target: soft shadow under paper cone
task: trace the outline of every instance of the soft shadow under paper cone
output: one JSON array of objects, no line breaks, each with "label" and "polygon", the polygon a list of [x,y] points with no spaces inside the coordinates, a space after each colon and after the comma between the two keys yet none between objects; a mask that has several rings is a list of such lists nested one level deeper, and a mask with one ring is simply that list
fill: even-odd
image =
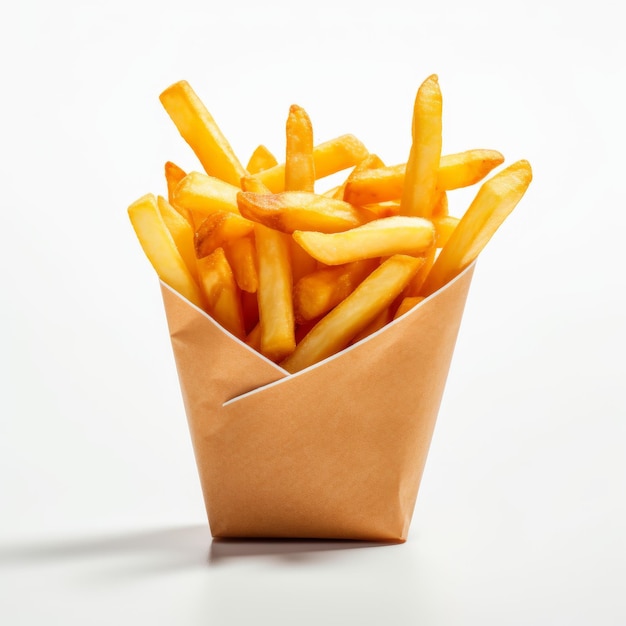
[{"label": "soft shadow under paper cone", "polygon": [[398,541],[406,539],[473,271],[473,265],[452,282],[376,335],[325,361],[292,376],[244,345],[164,284],[162,293],[211,532],[214,537],[256,537],[323,538]]}]

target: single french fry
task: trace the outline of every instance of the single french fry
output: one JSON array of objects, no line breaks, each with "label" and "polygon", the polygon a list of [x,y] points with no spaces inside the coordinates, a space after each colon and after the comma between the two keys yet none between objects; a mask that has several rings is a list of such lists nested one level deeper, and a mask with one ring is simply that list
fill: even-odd
[{"label": "single french fry", "polygon": [[309,116],[303,108],[297,105],[291,105],[286,125],[285,191],[298,191],[313,192],[315,181],[315,166],[313,156],[313,129]]},{"label": "single french fry", "polygon": [[377,259],[368,259],[344,265],[320,269],[305,276],[295,283],[293,293],[295,321],[300,324],[324,315],[348,296],[379,264]]},{"label": "single french fry", "polygon": [[403,193],[406,164],[398,165],[377,167],[379,168],[363,169],[354,173],[346,183],[344,194],[344,201],[360,206],[389,201],[399,201]]},{"label": "single french fry", "polygon": [[393,317],[394,320],[398,318],[402,315],[410,310],[420,302],[424,300],[424,297],[420,296],[408,296],[403,298],[398,307]]},{"label": "single french fry", "polygon": [[403,255],[394,255],[383,263],[368,276],[347,298],[320,320],[298,345],[291,355],[281,362],[281,366],[291,373],[299,371],[324,359],[345,348],[353,337],[359,333],[383,311],[388,308],[409,282],[423,260],[415,257]]},{"label": "single french fry", "polygon": [[454,230],[453,234],[441,251],[427,277],[420,294],[427,296],[433,293],[455,277],[460,272],[473,262],[506,218],[524,195],[532,179],[532,170],[527,160],[520,160],[501,171],[483,183],[473,201]]},{"label": "single french fry", "polygon": [[157,198],[157,205],[159,212],[172,236],[177,247],[191,274],[198,281],[198,275],[194,245],[194,233],[191,225],[164,197],[159,195]]},{"label": "single french fry", "polygon": [[[353,135],[347,134],[317,145],[313,149],[313,156],[316,180],[320,179],[356,165],[368,155],[367,147]],[[255,175],[274,193],[285,191],[285,164],[282,163]]]},{"label": "single french fry", "polygon": [[242,191],[247,192],[258,194],[270,194],[272,193],[259,179],[254,176],[247,175],[241,178],[241,185]]},{"label": "single french fry", "polygon": [[431,75],[419,86],[414,105],[412,132],[412,143],[406,169],[400,210],[401,214],[410,216],[431,217],[435,198],[442,144],[442,98],[437,75]]},{"label": "single french fry", "polygon": [[258,352],[261,352],[261,326],[260,322],[257,322],[247,336],[245,342],[248,346]]},{"label": "single french fry", "polygon": [[234,274],[237,283],[242,292],[247,293],[256,293],[258,286],[258,273],[256,263],[256,249],[254,241],[253,232],[249,235],[233,239],[224,244],[224,249]]},{"label": "single french fry", "polygon": [[212,176],[238,187],[241,178],[246,172],[217,124],[203,103],[191,87],[188,82],[183,80],[172,85],[160,94],[160,101],[174,123],[183,138],[193,150],[208,175]]},{"label": "single french fry", "polygon": [[137,200],[128,207],[128,213],[130,220],[144,252],[160,279],[185,298],[198,307],[204,308],[205,304],[204,299],[198,285],[178,249],[174,240],[159,211],[156,197],[152,194],[147,194]]},{"label": "single french fry", "polygon": [[344,200],[344,194],[347,186],[359,172],[372,169],[376,169],[384,167],[384,163],[377,154],[368,154],[363,160],[354,167],[343,184],[336,188],[332,196],[337,199]]},{"label": "single french fry", "polygon": [[419,255],[425,252],[435,240],[435,231],[432,223],[424,218],[404,216],[393,216],[376,220],[346,231],[327,234],[319,232],[297,230],[293,234],[294,239],[312,256],[326,265],[337,265],[364,259],[399,254]]},{"label": "single french fry", "polygon": [[227,243],[239,238],[244,237],[252,232],[255,223],[239,215],[229,211],[218,211],[207,216],[202,222],[196,231],[194,237],[195,253],[197,258],[205,257],[217,248],[222,247]]},{"label": "single french fry", "polygon": [[460,218],[448,215],[446,215],[439,217],[433,217],[432,222],[435,228],[436,236],[436,248],[443,248],[451,237],[460,220]]},{"label": "single french fry", "polygon": [[343,201],[305,191],[287,191],[273,194],[242,192],[237,195],[238,208],[242,216],[276,230],[290,234],[297,230],[313,230],[326,233],[342,231],[361,225],[373,220],[375,216],[366,209],[355,207]]},{"label": "single french fry", "polygon": [[243,313],[239,291],[229,264],[222,248],[218,248],[209,255],[198,260],[198,269],[200,276],[200,280],[207,302],[208,313],[221,325],[227,330],[240,339],[245,337]]},{"label": "single french fry", "polygon": [[277,160],[275,157],[267,147],[261,144],[253,152],[248,162],[246,169],[249,174],[254,174],[273,167],[278,164]]},{"label": "single french fry", "polygon": [[206,216],[217,211],[228,211],[238,214],[237,194],[241,189],[214,177],[198,172],[191,172],[184,177],[176,187],[173,194],[173,200],[176,206],[182,207],[196,214]]},{"label": "single french fry", "polygon": [[268,358],[274,361],[279,361],[291,353],[295,347],[295,327],[292,296],[292,275],[290,261],[290,249],[289,236],[257,223],[254,230],[257,253],[258,278],[259,280],[257,293],[261,330],[261,352]]},{"label": "single french fry", "polygon": [[437,184],[440,189],[451,190],[470,186],[482,180],[496,167],[504,162],[504,158],[502,154],[494,150],[480,149],[475,149],[457,153],[444,155],[440,159]]}]

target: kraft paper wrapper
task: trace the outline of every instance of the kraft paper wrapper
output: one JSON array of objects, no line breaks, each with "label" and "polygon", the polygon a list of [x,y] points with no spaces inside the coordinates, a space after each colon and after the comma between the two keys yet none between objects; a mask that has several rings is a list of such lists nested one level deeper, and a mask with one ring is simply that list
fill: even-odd
[{"label": "kraft paper wrapper", "polygon": [[162,294],[211,533],[214,537],[323,538],[405,542],[474,268],[473,264],[453,281],[382,330],[341,353],[303,371],[291,375],[233,337],[200,310],[162,283]]}]

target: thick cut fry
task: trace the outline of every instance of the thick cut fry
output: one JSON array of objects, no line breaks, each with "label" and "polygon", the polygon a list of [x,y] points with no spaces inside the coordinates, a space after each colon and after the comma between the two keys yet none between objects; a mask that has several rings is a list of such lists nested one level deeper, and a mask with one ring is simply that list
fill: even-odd
[{"label": "thick cut fry", "polygon": [[458,153],[445,155],[440,159],[437,184],[439,188],[445,190],[451,190],[470,186],[480,181],[496,167],[504,162],[504,156],[495,150],[475,149]]},{"label": "thick cut fry", "polygon": [[295,231],[293,237],[310,255],[326,265],[337,265],[364,259],[399,254],[420,255],[431,246],[435,238],[434,225],[429,221],[420,217],[393,216],[376,220],[344,232],[329,234],[306,231]]},{"label": "thick cut fry", "polygon": [[412,130],[412,143],[406,169],[400,211],[402,215],[419,216],[429,218],[432,214],[435,199],[442,144],[442,98],[437,75],[431,75],[422,84],[418,90],[415,101],[414,108]]},{"label": "thick cut fry", "polygon": [[388,308],[396,297],[400,294],[424,260],[406,255],[394,255],[383,263],[375,270],[341,303],[330,312],[309,332],[290,356],[281,362],[281,366],[288,371],[293,373],[316,363],[344,349],[355,335],[360,332],[383,311]]},{"label": "thick cut fry", "polygon": [[347,181],[344,193],[344,201],[360,206],[389,201],[399,200],[402,196],[405,176],[406,164],[367,169],[363,169],[357,172]]},{"label": "thick cut fry", "polygon": [[332,196],[337,199],[344,200],[344,194],[347,186],[359,172],[374,169],[383,168],[385,165],[378,155],[372,154],[368,154],[362,161],[355,166],[342,185],[336,188]]},{"label": "thick cut fry", "polygon": [[257,262],[259,282],[257,293],[261,328],[261,352],[270,360],[279,361],[291,353],[295,347],[295,328],[292,297],[292,275],[290,263],[289,237],[282,233],[257,224],[254,231],[257,250]]},{"label": "thick cut fry", "polygon": [[174,191],[174,202],[176,206],[182,207],[194,213],[206,216],[217,211],[229,211],[238,214],[237,194],[241,189],[217,178],[197,172],[191,172],[181,180]]},{"label": "thick cut fry", "polygon": [[303,108],[293,104],[290,108],[286,126],[285,191],[298,191],[313,192],[315,180],[315,167],[313,155],[313,129],[309,116]]},{"label": "thick cut fry", "polygon": [[440,248],[444,247],[456,228],[460,220],[459,218],[449,215],[445,215],[440,217],[433,217],[432,220],[436,233],[436,247]]},{"label": "thick cut fry", "polygon": [[255,293],[258,287],[258,275],[256,263],[256,250],[253,235],[250,235],[231,240],[224,245],[224,249],[234,274],[237,283],[242,292]]},{"label": "thick cut fry", "polygon": [[[368,155],[367,149],[362,142],[352,135],[347,134],[317,145],[313,150],[313,156],[316,180],[320,179],[356,165]],[[285,164],[283,163],[255,175],[274,193],[285,191]]]},{"label": "thick cut fry", "polygon": [[238,187],[241,178],[246,172],[217,124],[203,103],[186,81],[179,81],[169,87],[160,94],[160,101],[174,123],[183,138],[193,150],[208,175],[213,176]]},{"label": "thick cut fry", "polygon": [[244,217],[274,229],[290,234],[297,230],[313,230],[326,233],[338,232],[359,226],[373,220],[376,216],[365,209],[353,206],[343,201],[308,192],[291,191],[274,194],[257,194],[249,192],[240,192],[237,197],[239,211]]},{"label": "thick cut fry", "polygon": [[224,328],[240,339],[245,338],[243,314],[239,290],[237,286],[231,269],[222,248],[218,248],[209,255],[198,260],[198,269],[200,276],[200,280],[207,302],[208,313]]},{"label": "thick cut fry", "polygon": [[367,259],[345,265],[320,269],[305,276],[295,283],[293,296],[295,318],[297,323],[301,324],[325,314],[348,296],[378,265],[378,261],[374,259]]},{"label": "thick cut fry", "polygon": [[128,207],[128,213],[130,220],[144,252],[161,280],[199,308],[204,308],[204,300],[199,287],[177,248],[176,244],[159,211],[156,197],[152,194],[146,194]]},{"label": "thick cut fry", "polygon": [[205,257],[217,248],[222,247],[227,243],[251,233],[254,227],[254,223],[237,214],[227,211],[218,211],[207,216],[200,225],[194,236],[195,252],[197,258]]},{"label": "thick cut fry", "polygon": [[263,145],[259,145],[252,154],[248,162],[246,169],[249,174],[254,174],[273,167],[278,164],[277,160],[267,147]]},{"label": "thick cut fry", "polygon": [[402,315],[410,310],[420,302],[424,300],[424,297],[420,296],[408,296],[403,298],[395,312],[393,319],[397,319]]},{"label": "thick cut fry", "polygon": [[158,195],[157,202],[159,212],[172,236],[176,245],[192,276],[197,280],[198,276],[196,261],[196,257],[193,243],[194,237],[193,229],[188,221],[177,211],[172,207],[164,197]]},{"label": "thick cut fry", "polygon": [[453,234],[441,251],[427,277],[421,291],[424,296],[432,294],[451,280],[466,267],[474,261],[496,231],[522,198],[532,179],[532,171],[529,163],[525,160],[520,160],[493,176],[481,186],[476,196],[456,227]]},{"label": "thick cut fry", "polygon": [[301,278],[317,270],[318,268],[318,261],[312,257],[291,238],[290,244],[293,284],[295,285]]}]

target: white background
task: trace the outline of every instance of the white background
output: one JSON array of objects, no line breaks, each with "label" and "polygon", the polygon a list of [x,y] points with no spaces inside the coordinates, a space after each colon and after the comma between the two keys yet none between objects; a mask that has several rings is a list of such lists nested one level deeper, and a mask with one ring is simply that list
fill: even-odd
[{"label": "white background", "polygon": [[[624,273],[624,97],[626,48],[618,3],[465,1],[447,2],[213,2],[36,2],[28,0],[5,7],[0,24],[2,217],[0,235],[2,342],[0,352],[0,624],[30,624],[453,624],[614,625],[626,623],[626,491],[624,371],[626,299]],[[526,196],[488,246],[478,264],[408,540],[404,545],[380,546],[325,542],[210,542],[157,281],[130,227],[125,208],[143,193],[164,193],[163,163],[171,159],[187,170],[199,167],[157,100],[170,83],[187,78],[207,105],[243,162],[259,142],[281,155],[288,105],[298,102],[311,116],[318,142],[350,131],[389,164],[404,162],[409,150],[412,101],[420,82],[438,73],[444,99],[444,152],[480,147],[501,150],[509,163],[524,157],[533,165],[534,180]],[[461,214],[474,191],[450,195],[451,213]]]}]

